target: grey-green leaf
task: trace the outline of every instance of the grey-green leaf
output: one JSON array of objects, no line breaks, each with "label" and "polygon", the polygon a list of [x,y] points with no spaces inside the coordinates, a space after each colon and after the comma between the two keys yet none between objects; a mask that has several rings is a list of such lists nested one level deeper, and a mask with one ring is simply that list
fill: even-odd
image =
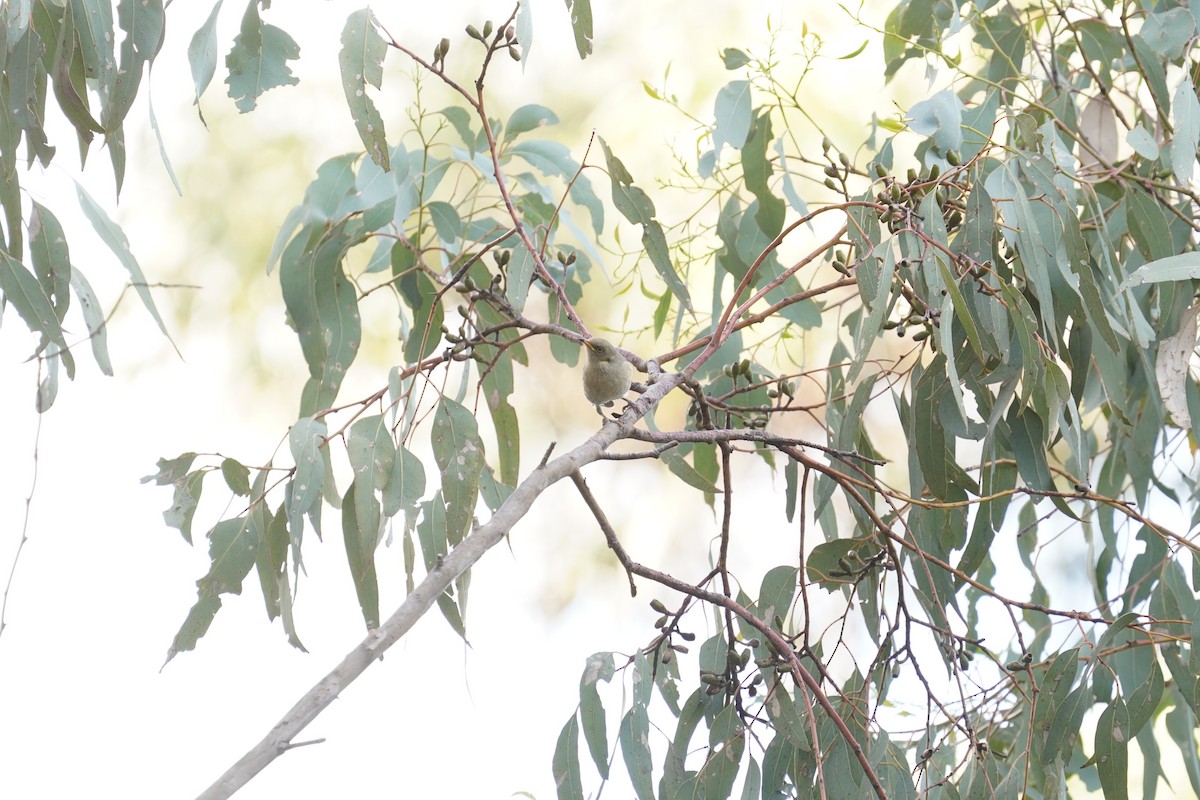
[{"label": "grey-green leaf", "polygon": [[719,159],[722,147],[726,144],[740,150],[745,143],[751,124],[751,91],[750,82],[746,80],[736,80],[728,83],[718,91],[714,108],[715,124],[712,135],[715,157]]},{"label": "grey-green leaf", "polygon": [[102,240],[112,251],[122,265],[130,273],[132,285],[161,331],[178,353],[178,348],[168,332],[155,304],[145,277],[130,248],[127,238],[121,229],[95,201],[77,181],[75,184],[81,208]]},{"label": "grey-green leaf", "polygon": [[277,27],[263,24],[258,11],[258,0],[249,0],[241,25],[241,29],[226,60],[228,75],[225,81],[229,88],[229,95],[243,114],[254,109],[260,96],[269,89],[299,83],[286,62],[298,59],[300,51],[299,47],[289,34]]},{"label": "grey-green leaf", "polygon": [[562,730],[557,741],[552,762],[552,769],[557,791],[557,800],[583,800],[583,793],[579,759],[579,727],[575,714],[572,715]]},{"label": "grey-green leaf", "polygon": [[479,492],[480,473],[484,463],[483,443],[479,437],[478,428],[474,415],[462,405],[448,398],[443,398],[435,414],[431,435],[434,458],[441,473],[447,509],[447,535],[451,545],[460,542],[470,526]]},{"label": "grey-green leaf", "polygon": [[292,491],[288,508],[289,526],[295,537],[302,527],[302,517],[319,500],[326,475],[325,464],[320,452],[328,429],[324,422],[310,417],[303,417],[294,423],[289,433],[289,447],[296,466],[291,482]]},{"label": "grey-green leaf", "polygon": [[386,51],[386,44],[376,30],[373,15],[368,7],[352,13],[347,19],[341,38],[342,48],[338,56],[344,93],[359,136],[372,160],[386,171],[391,168],[382,117],[367,92],[367,84],[379,89],[382,83],[382,64]]},{"label": "grey-green leaf", "polygon": [[189,44],[188,51],[189,64],[195,88],[195,103],[197,104],[210,83],[215,73],[217,53],[216,21],[224,0],[217,0],[205,22],[194,34]]},{"label": "grey-green leaf", "polygon": [[1127,276],[1117,289],[1119,293],[1134,287],[1149,283],[1189,280],[1200,278],[1200,251],[1191,251],[1155,260],[1143,265]]},{"label": "grey-green leaf", "polygon": [[582,60],[592,53],[593,43],[593,24],[590,0],[565,0],[570,17],[572,29],[577,51]]},{"label": "grey-green leaf", "polygon": [[0,289],[6,298],[16,309],[31,331],[40,332],[64,350],[67,346],[59,319],[55,312],[51,301],[40,282],[24,265],[4,252],[0,250]]}]

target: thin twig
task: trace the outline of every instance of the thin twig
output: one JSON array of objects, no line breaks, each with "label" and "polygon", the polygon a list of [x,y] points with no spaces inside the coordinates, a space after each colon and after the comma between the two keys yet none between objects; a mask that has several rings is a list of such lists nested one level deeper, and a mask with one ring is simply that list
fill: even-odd
[{"label": "thin twig", "polygon": [[[610,548],[623,553],[615,532],[598,502],[580,472],[576,471],[571,474],[571,479],[595,518],[603,533]],[[633,572],[626,567],[626,571],[630,585],[631,597],[636,597],[637,589]],[[618,555],[618,559],[624,567],[625,563]]]}]

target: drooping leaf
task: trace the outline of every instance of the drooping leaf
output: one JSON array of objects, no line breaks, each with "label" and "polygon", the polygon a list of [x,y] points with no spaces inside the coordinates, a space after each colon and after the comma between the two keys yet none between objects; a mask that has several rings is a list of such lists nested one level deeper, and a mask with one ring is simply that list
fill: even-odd
[{"label": "drooping leaf", "polygon": [[557,740],[552,762],[552,768],[558,800],[584,800],[579,759],[579,727],[576,716],[573,712],[571,717],[563,728]]},{"label": "drooping leaf", "polygon": [[[437,350],[442,341],[441,330],[444,320],[444,309],[438,297],[438,288],[429,276],[419,269],[403,270],[395,283],[401,297],[412,311],[413,323],[404,347],[404,358],[406,363],[416,364]],[[398,243],[392,246],[393,271],[399,269],[398,260],[412,253],[403,244]]]},{"label": "drooping leaf", "polygon": [[106,128],[113,129],[121,126],[136,97],[145,66],[153,60],[162,44],[165,30],[165,13],[162,0],[120,0],[117,7],[118,13],[117,23],[122,34],[119,65],[117,70],[112,104],[102,121]]},{"label": "drooping leaf", "polygon": [[727,143],[739,150],[744,146],[751,127],[751,89],[750,82],[745,80],[736,80],[728,83],[718,91],[714,111],[715,123],[712,136],[715,157],[719,159],[722,146]]},{"label": "drooping leaf", "polygon": [[167,655],[168,662],[178,653],[194,649],[198,641],[207,631],[221,605],[220,594],[240,594],[243,580],[254,565],[257,547],[246,516],[221,521],[208,533],[210,566],[206,575],[197,581],[198,598],[177,634]]},{"label": "drooping leaf", "polygon": [[77,181],[75,185],[81,209],[88,218],[96,232],[130,274],[131,284],[163,334],[178,352],[177,347],[167,331],[154,302],[149,285],[137,261],[132,252],[125,234]]},{"label": "drooping leaf", "polygon": [[375,29],[374,16],[368,7],[349,14],[341,36],[342,47],[339,56],[342,87],[359,136],[369,156],[384,172],[391,168],[382,117],[367,91],[368,84],[380,90],[383,76],[382,63],[388,47]]},{"label": "drooping leaf", "polygon": [[320,453],[327,433],[327,425],[322,421],[307,417],[303,417],[294,423],[289,433],[289,448],[296,466],[290,483],[292,490],[287,503],[289,524],[293,537],[297,537],[303,526],[303,518],[319,501],[326,476],[325,462]]},{"label": "drooping leaf", "polygon": [[258,8],[258,0],[249,0],[239,33],[226,59],[228,93],[243,114],[254,109],[260,96],[271,88],[299,83],[286,62],[299,59],[300,50],[294,39],[282,29],[262,22]]},{"label": "drooping leaf", "polygon": [[448,398],[442,398],[435,413],[431,435],[433,454],[442,477],[443,492],[446,499],[447,537],[452,545],[458,544],[470,527],[479,493],[480,473],[484,464],[483,444],[479,437],[477,423],[473,414],[460,404]]},{"label": "drooping leaf", "polygon": [[77,298],[89,335],[89,339],[94,359],[104,375],[113,376],[113,371],[107,348],[106,318],[92,289],[81,271],[77,269],[72,268],[70,275],[71,286]]},{"label": "drooping leaf", "polygon": [[382,494],[382,507],[384,515],[390,518],[402,509],[411,510],[415,509],[425,490],[425,479],[424,470],[420,460],[406,448],[401,446],[396,448],[395,456],[392,463],[392,470]]},{"label": "drooping leaf", "polygon": [[346,373],[357,354],[362,332],[357,293],[353,284],[343,271],[342,258],[352,239],[342,225],[324,236],[310,250],[306,237],[298,234],[284,250],[280,268],[280,279],[285,303],[309,368],[310,377],[302,394],[300,415],[307,417],[331,406],[334,402]]},{"label": "drooping leaf", "polygon": [[193,35],[188,48],[188,59],[195,89],[195,102],[197,106],[201,97],[209,85],[215,73],[217,50],[216,22],[224,0],[217,0],[204,23]]},{"label": "drooping leaf", "polygon": [[0,251],[0,288],[8,302],[12,303],[31,331],[39,332],[63,349],[67,347],[63,330],[59,319],[55,312],[52,301],[39,281],[24,265],[4,252]]},{"label": "drooping leaf", "polygon": [[599,682],[610,682],[615,673],[613,653],[595,653],[587,660],[583,674],[580,680],[580,716],[585,739],[594,763],[601,777],[606,780],[609,776],[608,761],[608,749],[605,710],[597,688]]},{"label": "drooping leaf", "polygon": [[593,26],[591,4],[590,0],[565,0],[569,14],[576,48],[580,58],[584,59],[592,53],[593,43]]},{"label": "drooping leaf", "polygon": [[379,506],[372,492],[359,486],[356,479],[349,487],[342,501],[342,520],[343,536],[349,565],[359,604],[367,630],[373,630],[379,626],[379,589],[374,556],[380,520]]}]

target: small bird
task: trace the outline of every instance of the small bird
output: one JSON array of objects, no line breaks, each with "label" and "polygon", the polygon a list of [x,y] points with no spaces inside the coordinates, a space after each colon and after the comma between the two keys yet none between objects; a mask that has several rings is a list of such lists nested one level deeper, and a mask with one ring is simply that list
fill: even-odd
[{"label": "small bird", "polygon": [[615,400],[622,398],[631,388],[633,367],[612,343],[602,338],[590,338],[582,342],[588,349],[588,361],[584,373],[584,393],[587,400],[595,405],[599,414],[601,406],[612,406]]}]

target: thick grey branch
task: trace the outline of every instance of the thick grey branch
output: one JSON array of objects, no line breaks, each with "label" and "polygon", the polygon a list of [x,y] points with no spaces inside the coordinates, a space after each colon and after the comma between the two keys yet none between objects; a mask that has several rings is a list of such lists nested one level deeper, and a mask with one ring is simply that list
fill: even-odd
[{"label": "thick grey branch", "polygon": [[473,565],[523,518],[540,495],[551,485],[599,458],[606,448],[618,439],[629,436],[635,423],[658,401],[681,382],[683,376],[674,373],[663,376],[616,421],[607,423],[590,438],[569,452],[538,467],[518,486],[487,523],[477,528],[443,558],[440,565],[431,571],[385,622],[345,656],[341,663],[306,693],[264,737],[211,786],[199,796],[200,800],[222,800],[229,797],[290,747],[293,739],[382,654],[405,635],[455,579]]}]

